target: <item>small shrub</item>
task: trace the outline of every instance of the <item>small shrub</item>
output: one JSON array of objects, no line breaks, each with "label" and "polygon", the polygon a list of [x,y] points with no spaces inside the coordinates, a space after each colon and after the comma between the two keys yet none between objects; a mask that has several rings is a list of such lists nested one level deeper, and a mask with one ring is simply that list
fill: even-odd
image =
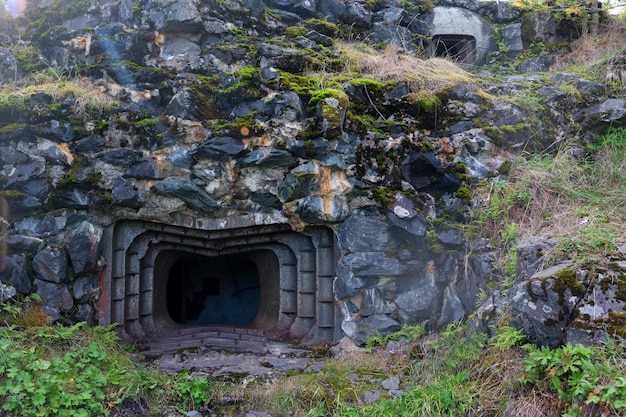
[{"label": "small shrub", "polygon": [[557,393],[559,399],[568,405],[567,415],[580,415],[580,411],[586,404],[600,404],[619,413],[626,411],[626,379],[619,368],[613,366],[614,357],[615,353],[621,356],[624,352],[616,351],[612,352],[602,347],[587,347],[580,344],[573,345],[569,343],[555,349],[544,347],[532,351],[525,360],[525,369],[527,373],[523,382],[534,384],[552,390]]},{"label": "small shrub", "polygon": [[366,351],[371,352],[375,346],[385,346],[391,341],[396,341],[404,337],[408,342],[412,341],[425,334],[426,334],[425,326],[424,323],[410,326],[407,325],[402,327],[402,329],[396,332],[386,335],[377,334],[377,335],[369,338],[366,342]]}]

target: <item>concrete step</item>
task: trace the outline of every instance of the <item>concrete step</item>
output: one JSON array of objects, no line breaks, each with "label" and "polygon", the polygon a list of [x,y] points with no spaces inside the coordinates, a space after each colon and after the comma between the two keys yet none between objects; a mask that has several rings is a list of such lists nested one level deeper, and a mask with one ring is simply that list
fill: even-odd
[{"label": "concrete step", "polygon": [[288,343],[274,341],[267,337],[262,330],[256,329],[230,328],[215,328],[202,327],[196,328],[177,329],[166,334],[156,335],[150,339],[138,343],[141,352],[148,357],[155,357],[165,354],[185,350],[191,350],[199,348],[230,352],[261,354],[277,354],[295,357],[304,356],[308,353],[307,349],[297,347]]}]

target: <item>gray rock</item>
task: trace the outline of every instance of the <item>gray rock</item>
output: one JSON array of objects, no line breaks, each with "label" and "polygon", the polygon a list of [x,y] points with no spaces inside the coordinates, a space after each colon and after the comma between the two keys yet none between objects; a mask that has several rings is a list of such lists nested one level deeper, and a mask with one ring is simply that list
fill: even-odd
[{"label": "gray rock", "polygon": [[94,272],[101,252],[101,242],[104,230],[100,227],[86,221],[84,221],[77,230],[74,231],[67,246],[68,253],[75,275],[79,276],[87,272]]},{"label": "gray rock", "polygon": [[43,212],[43,205],[40,200],[28,194],[19,193],[16,195],[7,195],[6,200],[8,207],[8,214],[9,218],[18,218],[24,216],[30,216],[37,215]]},{"label": "gray rock", "polygon": [[336,23],[346,12],[347,7],[345,2],[340,0],[318,0],[318,8],[322,15],[326,17],[330,22]]},{"label": "gray rock", "polygon": [[[552,13],[538,12],[532,12],[524,17],[522,23],[522,38],[524,45],[528,46],[533,43],[559,43],[568,42],[568,30],[561,30],[560,24]],[[561,24],[567,24],[565,21]]]},{"label": "gray rock", "polygon": [[27,194],[42,202],[44,202],[48,199],[51,189],[50,183],[48,178],[36,178],[17,184],[12,187],[16,190]]},{"label": "gray rock", "polygon": [[343,322],[341,326],[346,335],[359,345],[364,345],[368,338],[373,336],[379,333],[383,335],[389,334],[397,331],[401,329],[401,324],[385,315],[374,315],[364,318],[360,318]]},{"label": "gray rock", "polygon": [[102,136],[98,135],[92,135],[78,141],[73,147],[72,151],[79,153],[92,153],[101,152],[103,148],[106,143],[106,139]]},{"label": "gray rock", "polygon": [[606,93],[607,86],[604,84],[583,79],[579,78],[576,82],[575,85],[579,92],[587,99],[593,101],[598,101],[595,100]]},{"label": "gray rock", "polygon": [[180,37],[168,37],[166,41],[161,48],[160,56],[165,58],[169,58],[188,53],[196,54],[200,54],[201,48],[195,43],[187,39]]},{"label": "gray rock", "polygon": [[601,103],[586,109],[584,109],[575,114],[575,118],[585,129],[600,133],[609,126],[618,127],[626,125],[626,99],[611,98]]},{"label": "gray rock", "polygon": [[431,319],[434,306],[438,297],[438,292],[433,275],[428,274],[415,284],[415,289],[404,292],[396,298],[395,303],[398,309],[398,314],[400,321],[404,324],[414,324]]},{"label": "gray rock", "polygon": [[76,322],[85,322],[92,326],[96,324],[96,319],[95,321],[96,314],[96,310],[91,305],[85,304],[81,304],[74,307],[71,319]]},{"label": "gray rock", "polygon": [[607,336],[615,337],[616,329],[623,325],[623,321],[620,317],[620,313],[626,310],[626,301],[623,296],[624,281],[621,277],[623,273],[623,268],[619,270],[610,270],[598,274],[591,287],[586,290],[576,309],[573,320],[567,329],[566,340],[574,344],[579,343],[589,345],[606,341]]},{"label": "gray rock", "polygon": [[184,87],[178,90],[171,98],[165,110],[166,114],[175,116],[190,120],[197,120],[200,116],[198,112],[198,107],[194,100],[190,90]]},{"label": "gray rock", "polygon": [[516,284],[510,289],[508,298],[513,318],[513,322],[516,327],[523,329],[529,341],[539,345],[553,346],[560,342],[564,339],[567,327],[573,319],[574,309],[585,291],[580,274],[574,271],[570,263],[554,266],[535,274],[530,278]]},{"label": "gray rock", "polygon": [[502,28],[500,31],[504,45],[510,51],[516,52],[523,50],[523,44],[521,36],[521,23],[513,23]]},{"label": "gray rock", "polygon": [[166,32],[183,32],[192,33],[201,29],[202,17],[193,0],[180,0],[174,3],[164,0],[155,0],[152,7],[157,10],[161,10],[164,16],[164,22],[162,27],[157,27],[157,29]]},{"label": "gray rock", "polygon": [[216,200],[211,197],[200,187],[190,182],[186,182],[178,178],[169,178],[154,185],[151,190],[158,194],[179,199],[186,203],[191,208],[203,212],[210,212],[221,205]]},{"label": "gray rock", "polygon": [[340,300],[355,296],[361,289],[369,285],[372,280],[365,277],[360,277],[354,276],[345,266],[339,265],[337,267],[337,277],[334,281],[333,288],[335,295]]},{"label": "gray rock", "polygon": [[359,314],[364,317],[365,317],[377,314],[387,314],[390,312],[384,299],[381,290],[378,288],[369,288],[362,291],[363,297],[359,307]]},{"label": "gray rock", "polygon": [[[383,43],[397,46],[401,51],[412,52],[416,50],[416,46],[413,40],[412,32],[408,29],[402,26],[391,25],[381,22],[373,23],[373,33],[372,37],[375,42]],[[359,4],[355,2],[354,4]]]},{"label": "gray rock", "polygon": [[300,199],[296,210],[300,219],[311,224],[330,223],[334,223],[342,221],[348,215],[349,211],[346,200],[340,195],[322,198],[310,196]]},{"label": "gray rock", "polygon": [[354,214],[347,218],[341,225],[338,232],[338,239],[341,247],[349,251],[359,252],[384,251],[391,250],[397,247],[398,243],[390,232],[387,224],[379,218],[372,216],[358,215]]},{"label": "gray rock", "polygon": [[342,20],[358,28],[370,28],[372,21],[372,13],[365,9],[364,4],[357,2],[350,2],[345,5],[345,9],[342,15],[339,16]]},{"label": "gray rock", "polygon": [[389,390],[389,394],[391,398],[398,398],[405,393],[401,390]]},{"label": "gray rock", "polygon": [[267,65],[281,70],[298,74],[302,72],[304,68],[308,68],[311,64],[311,58],[306,53],[294,48],[285,48],[280,46],[267,43],[261,43],[256,56],[262,56],[267,61]]},{"label": "gray rock", "polygon": [[30,158],[24,153],[17,150],[13,147],[9,146],[0,146],[0,159],[4,164],[11,165],[17,165],[26,164]]},{"label": "gray rock", "polygon": [[206,157],[218,160],[229,160],[233,157],[237,156],[245,150],[245,144],[239,139],[228,136],[222,136],[218,137],[215,137],[205,142],[190,153],[196,158],[204,158]]},{"label": "gray rock", "polygon": [[67,252],[64,247],[54,246],[47,246],[34,256],[32,265],[34,273],[40,280],[58,283],[63,283],[67,282],[69,277],[67,272],[68,258]]},{"label": "gray rock", "polygon": [[5,80],[16,80],[17,70],[17,61],[14,54],[12,53],[11,49],[3,45],[0,49],[0,79]]},{"label": "gray rock", "polygon": [[277,188],[280,199],[285,202],[288,202],[303,198],[312,194],[316,194],[319,190],[319,185],[317,179],[312,176],[300,175],[296,173],[290,173],[285,177],[284,181],[278,184]]},{"label": "gray rock", "polygon": [[303,158],[309,158],[320,159],[324,157],[327,152],[329,148],[329,140],[322,138],[318,138],[311,140],[295,140],[290,142],[289,147],[289,151],[296,156]]},{"label": "gray rock", "polygon": [[98,158],[103,161],[112,165],[126,167],[138,162],[143,158],[140,152],[130,149],[122,149],[117,149],[100,152],[98,155]]},{"label": "gray rock", "polygon": [[382,388],[389,391],[390,390],[398,390],[400,387],[400,378],[397,376],[392,376],[381,383]]},{"label": "gray rock", "polygon": [[350,268],[354,275],[362,277],[373,276],[396,276],[401,275],[406,272],[406,268],[398,259],[390,257],[382,252],[358,252],[348,254],[343,257],[343,262]]},{"label": "gray rock", "polygon": [[451,323],[461,320],[467,312],[462,302],[455,289],[447,286],[443,293],[443,298],[441,310],[437,323],[437,327],[443,327]]},{"label": "gray rock", "polygon": [[558,243],[558,239],[549,238],[546,236],[532,236],[520,241],[517,245],[517,261],[515,275],[516,273],[516,279],[526,279],[532,276],[542,264],[544,262],[545,258]]},{"label": "gray rock", "polygon": [[113,178],[113,189],[111,193],[111,200],[112,204],[128,207],[134,208],[138,208],[142,206],[141,202],[140,202],[138,193],[137,188],[127,181],[119,177]]},{"label": "gray rock", "polygon": [[549,71],[550,67],[554,64],[556,59],[553,55],[547,54],[540,54],[538,57],[532,58],[528,60],[521,63],[517,68],[518,71],[522,73],[530,73],[545,72]]},{"label": "gray rock", "polygon": [[35,178],[39,178],[45,176],[46,170],[45,172],[46,167],[44,163],[39,161],[32,161],[27,163],[18,165],[8,178],[7,178],[5,183],[5,187],[9,188],[16,185],[29,181]]},{"label": "gray rock", "polygon": [[262,0],[242,0],[242,2],[243,6],[249,10],[251,15],[257,17],[258,17],[262,16],[266,9],[266,5],[264,4]]},{"label": "gray rock", "polygon": [[468,321],[468,329],[471,331],[485,332],[491,335],[495,334],[496,329],[498,325],[498,320],[502,317],[502,313],[506,306],[506,298],[498,290],[494,290],[493,292],[486,296],[476,311],[472,315]]},{"label": "gray rock", "polygon": [[9,285],[6,285],[1,282],[0,283],[0,303],[4,303],[17,295],[17,290],[13,287]]},{"label": "gray rock", "polygon": [[317,5],[315,0],[302,0],[293,5],[293,12],[304,18],[308,18],[313,17],[317,15],[317,10],[316,12]]},{"label": "gray rock", "polygon": [[0,281],[5,283],[15,288],[20,294],[28,294],[31,290],[31,282],[27,270],[27,260],[25,254],[11,254],[3,256],[4,267],[0,269]]},{"label": "gray rock", "polygon": [[378,390],[367,390],[363,393],[363,397],[362,401],[363,403],[368,404],[372,403],[380,399],[382,395],[382,393]]},{"label": "gray rock", "polygon": [[490,114],[490,118],[495,125],[500,126],[513,126],[525,122],[526,118],[525,114],[519,109],[514,105],[510,103],[499,103],[495,105]]},{"label": "gray rock", "polygon": [[31,217],[26,217],[16,221],[14,227],[16,232],[24,235],[42,238],[48,237],[60,233],[65,227],[67,223],[67,219],[65,215],[57,215],[49,214],[47,215]]},{"label": "gray rock", "polygon": [[250,196],[250,201],[251,201],[264,207],[270,208],[276,210],[281,210],[283,206],[281,202],[275,195],[270,192],[263,192],[261,193],[255,193]]},{"label": "gray rock", "polygon": [[456,191],[461,184],[460,180],[451,173],[446,173],[439,159],[431,152],[418,152],[414,151],[409,153],[402,162],[400,167],[403,179],[412,185],[417,191],[431,192],[436,191],[437,193],[452,192]]},{"label": "gray rock", "polygon": [[256,150],[249,153],[246,157],[241,160],[241,165],[242,167],[254,165],[262,167],[290,167],[294,165],[296,161],[292,154],[284,150],[280,150],[275,148],[270,147]]},{"label": "gray rock", "polygon": [[51,145],[44,151],[44,157],[47,162],[54,165],[69,166],[68,159],[68,155],[60,150],[58,147],[53,144],[49,144]]},{"label": "gray rock", "polygon": [[73,295],[76,300],[86,301],[90,298],[94,300],[97,300],[100,293],[99,280],[97,276],[86,276],[75,279],[71,285]]},{"label": "gray rock", "polygon": [[441,231],[437,233],[438,238],[441,243],[445,245],[460,245],[462,242],[462,238],[460,230],[452,227],[444,231]]},{"label": "gray rock", "polygon": [[161,170],[158,166],[155,161],[142,161],[132,165],[124,174],[123,176],[129,178],[144,179],[151,180],[162,179],[165,177]]},{"label": "gray rock", "polygon": [[70,187],[70,188],[58,191],[54,196],[53,200],[56,207],[75,209],[86,209],[93,205],[89,191],[78,187]]},{"label": "gray rock", "polygon": [[7,237],[6,242],[9,248],[15,251],[21,251],[34,254],[43,248],[44,244],[43,240],[39,238],[24,235],[16,234],[12,234]]},{"label": "gray rock", "polygon": [[67,286],[55,283],[39,280],[35,280],[34,284],[37,289],[36,292],[41,297],[45,304],[45,311],[50,315],[53,320],[57,320],[61,311],[68,310],[73,307],[73,300],[68,290]]}]

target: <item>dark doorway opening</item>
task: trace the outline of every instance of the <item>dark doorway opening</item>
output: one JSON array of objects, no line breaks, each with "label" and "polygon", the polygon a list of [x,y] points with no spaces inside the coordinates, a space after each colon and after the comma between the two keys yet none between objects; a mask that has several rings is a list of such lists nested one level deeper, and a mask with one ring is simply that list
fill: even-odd
[{"label": "dark doorway opening", "polygon": [[472,65],[476,62],[477,57],[476,52],[476,40],[473,36],[463,35],[434,35],[431,41],[432,45],[432,54],[437,57],[447,57],[457,61],[460,63]]},{"label": "dark doorway opening", "polygon": [[212,257],[201,256],[192,254],[187,254],[178,258],[171,266],[167,275],[167,294],[166,299],[168,313],[172,320],[180,324],[244,325],[252,323],[258,315],[261,302],[260,276],[256,264],[246,256],[238,255],[228,255]]}]

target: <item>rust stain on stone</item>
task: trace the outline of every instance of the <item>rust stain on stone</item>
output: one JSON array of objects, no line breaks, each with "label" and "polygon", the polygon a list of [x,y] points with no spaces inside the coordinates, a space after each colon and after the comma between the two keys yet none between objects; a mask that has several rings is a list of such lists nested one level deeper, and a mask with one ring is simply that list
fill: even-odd
[{"label": "rust stain on stone", "polygon": [[73,154],[70,152],[69,147],[69,143],[57,143],[56,146],[62,153],[66,155],[68,164],[70,165],[73,163],[74,159]]}]

